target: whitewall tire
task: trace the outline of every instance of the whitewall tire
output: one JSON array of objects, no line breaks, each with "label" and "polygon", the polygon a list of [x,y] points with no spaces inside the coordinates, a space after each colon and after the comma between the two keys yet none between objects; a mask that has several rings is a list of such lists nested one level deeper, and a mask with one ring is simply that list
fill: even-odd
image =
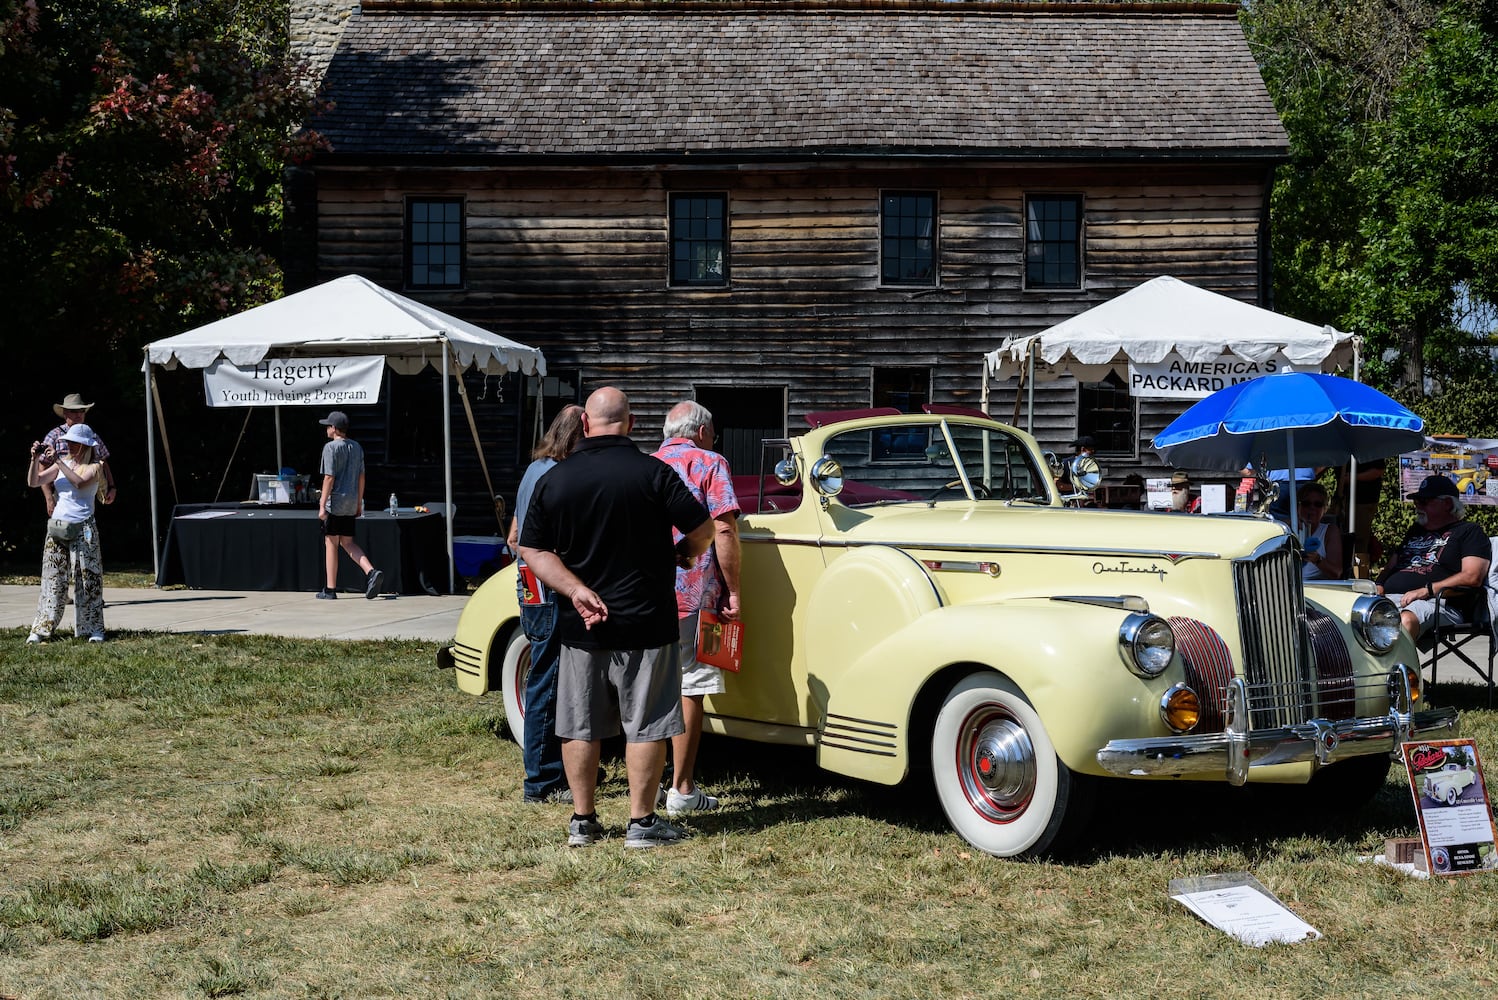
[{"label": "whitewall tire", "polygon": [[1090,815],[1093,787],[1087,777],[1075,774],[1058,759],[1042,721],[1017,687],[995,672],[972,673],[951,687],[936,718],[931,745],[931,770],[937,798],[954,830],[975,848],[1000,857],[1043,854],[1063,848]]},{"label": "whitewall tire", "polygon": [[507,722],[512,740],[524,745],[524,691],[531,665],[531,644],[521,629],[516,628],[510,637],[504,651],[501,676],[501,688]]}]

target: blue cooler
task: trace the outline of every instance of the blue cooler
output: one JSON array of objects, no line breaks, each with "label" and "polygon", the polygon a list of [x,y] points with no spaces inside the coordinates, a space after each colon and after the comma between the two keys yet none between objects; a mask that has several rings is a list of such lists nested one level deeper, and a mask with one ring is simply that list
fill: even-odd
[{"label": "blue cooler", "polygon": [[454,568],[457,574],[469,579],[481,579],[495,572],[505,564],[506,547],[500,536],[454,535]]}]

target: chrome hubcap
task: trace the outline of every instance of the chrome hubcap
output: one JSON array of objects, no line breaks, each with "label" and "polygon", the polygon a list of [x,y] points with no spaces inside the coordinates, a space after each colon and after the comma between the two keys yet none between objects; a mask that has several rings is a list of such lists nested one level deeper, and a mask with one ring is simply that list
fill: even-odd
[{"label": "chrome hubcap", "polygon": [[1024,812],[1033,796],[1036,784],[1036,763],[1033,745],[1023,725],[995,706],[986,706],[969,717],[962,729],[958,768],[965,795],[975,811],[994,822],[1008,822]]}]

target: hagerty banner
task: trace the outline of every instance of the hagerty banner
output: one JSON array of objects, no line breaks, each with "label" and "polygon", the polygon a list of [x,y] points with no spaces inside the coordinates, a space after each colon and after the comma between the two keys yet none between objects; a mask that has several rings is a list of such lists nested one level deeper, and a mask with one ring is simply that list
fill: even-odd
[{"label": "hagerty banner", "polygon": [[381,356],[326,358],[267,358],[254,365],[239,366],[222,359],[205,369],[204,381],[208,407],[278,406],[285,405],[348,406],[378,403],[385,358]]},{"label": "hagerty banner", "polygon": [[1277,354],[1266,360],[1257,362],[1230,353],[1208,362],[1190,362],[1173,352],[1157,363],[1142,363],[1131,361],[1129,365],[1129,393],[1135,397],[1200,399],[1228,386],[1265,375],[1297,370],[1283,354]]}]

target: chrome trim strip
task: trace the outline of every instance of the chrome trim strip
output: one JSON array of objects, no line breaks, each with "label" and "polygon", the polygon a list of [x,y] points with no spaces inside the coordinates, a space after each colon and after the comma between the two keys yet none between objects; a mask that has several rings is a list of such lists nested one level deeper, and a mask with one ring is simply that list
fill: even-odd
[{"label": "chrome trim strip", "polygon": [[844,745],[840,743],[834,743],[824,739],[820,741],[820,746],[828,749],[845,751],[881,757],[895,757],[896,753],[891,750],[881,750],[860,746]]},{"label": "chrome trim strip", "polygon": [[825,717],[826,723],[830,724],[835,720],[839,723],[852,723],[880,727],[893,731],[898,727],[893,723],[888,723],[876,720],[845,716],[828,712]]},{"label": "chrome trim strip", "polygon": [[1222,559],[1222,553],[1209,551],[1189,552],[1173,552],[1161,549],[1154,550],[1111,548],[1074,548],[1059,546],[1022,546],[988,543],[957,543],[926,541],[854,541],[842,539],[775,537],[755,534],[752,529],[746,527],[740,534],[741,542],[771,543],[829,548],[849,548],[880,546],[924,552],[965,552],[989,554],[1034,555],[1065,555],[1087,557],[1126,557],[1164,559],[1175,564],[1191,559]]},{"label": "chrome trim strip", "polygon": [[1136,595],[1103,596],[1085,595],[1052,595],[1050,601],[1067,602],[1133,612],[1148,613],[1150,609],[1146,598]]},{"label": "chrome trim strip", "polygon": [[893,748],[894,744],[891,739],[867,739],[854,736],[840,730],[835,732],[823,732],[819,741],[822,745],[829,745],[829,741],[844,742],[857,745],[857,747],[844,747],[849,750],[859,747]]}]

